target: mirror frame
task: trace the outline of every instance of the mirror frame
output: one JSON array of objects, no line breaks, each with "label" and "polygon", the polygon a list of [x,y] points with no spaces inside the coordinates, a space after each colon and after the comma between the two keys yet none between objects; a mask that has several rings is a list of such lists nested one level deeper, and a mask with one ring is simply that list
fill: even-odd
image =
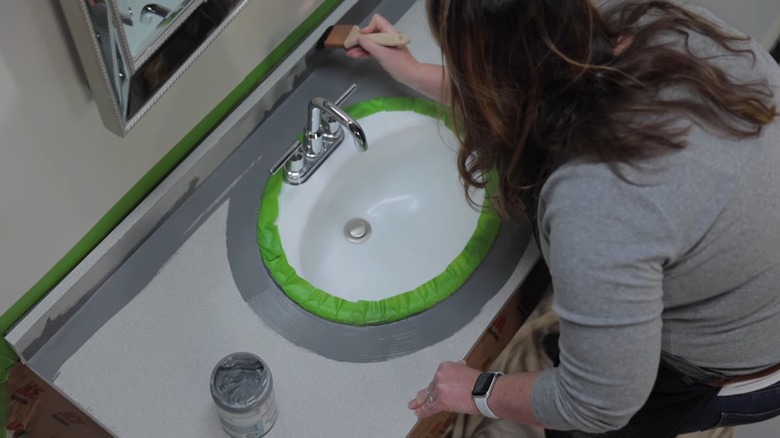
[{"label": "mirror frame", "polygon": [[[86,0],[59,0],[58,2],[62,10],[86,76],[87,81],[93,95],[104,125],[109,131],[123,138],[169,89],[179,78],[236,17],[251,0],[238,0],[235,6],[223,20],[167,79],[131,117],[126,117],[124,108],[115,90],[114,84],[118,79],[110,76],[107,63],[115,60],[103,58],[100,42]],[[191,14],[185,14],[177,24],[161,35],[165,40],[156,41],[145,51],[143,61],[146,62],[155,51],[164,45],[167,39],[175,30],[191,18]],[[126,73],[129,81],[134,71],[139,71],[143,64],[135,65],[135,60],[131,59],[125,62]],[[114,21],[117,8],[109,7],[109,19]],[[202,1],[185,1],[187,10],[191,10],[193,4],[198,5]],[[126,41],[120,41],[119,45],[122,52],[127,50]]]},{"label": "mirror frame", "polygon": [[[152,42],[141,50],[137,55],[133,55],[127,36],[124,32],[118,32],[119,40],[119,48],[122,54],[128,74],[131,76],[143,68],[145,63],[158,49],[162,47],[165,43],[173,34],[192,14],[205,0],[182,0],[181,6],[171,12],[176,14],[175,18],[162,30]],[[115,0],[107,2],[109,13],[114,23],[122,23],[120,12]],[[124,24],[120,28],[125,29]]]}]

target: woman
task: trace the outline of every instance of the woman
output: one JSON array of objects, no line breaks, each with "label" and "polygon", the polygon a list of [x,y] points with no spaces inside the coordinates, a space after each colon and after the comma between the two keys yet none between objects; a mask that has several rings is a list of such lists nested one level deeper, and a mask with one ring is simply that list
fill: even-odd
[{"label": "woman", "polygon": [[[442,362],[432,381],[408,406],[423,418],[441,411],[482,414],[548,428],[548,436],[590,436],[661,437],[719,426],[765,420],[780,413],[780,385],[767,378],[736,395],[718,394],[724,384],[778,374],[780,354],[780,119],[777,112],[780,69],[761,47],[706,12],[667,1],[623,1],[600,7],[587,0],[428,0],[429,26],[442,49],[445,67],[419,64],[407,50],[381,48],[362,36],[350,57],[373,56],[395,79],[428,96],[451,105],[462,138],[458,164],[465,187],[485,185],[480,176],[495,167],[499,176],[495,207],[507,216],[529,216],[538,226],[538,239],[553,278],[554,309],[560,318],[560,366],[543,372],[487,377],[461,363]],[[382,17],[375,17],[363,33],[395,31]]]}]

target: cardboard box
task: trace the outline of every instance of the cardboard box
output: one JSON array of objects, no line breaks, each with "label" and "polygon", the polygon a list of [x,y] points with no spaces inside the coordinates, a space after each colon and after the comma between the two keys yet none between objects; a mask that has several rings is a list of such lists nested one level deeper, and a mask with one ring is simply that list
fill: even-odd
[{"label": "cardboard box", "polygon": [[15,437],[22,435],[26,438],[108,438],[112,436],[27,367],[18,363],[11,371],[7,386],[8,399],[7,404],[7,416],[6,429],[13,432]]},{"label": "cardboard box", "polygon": [[[550,275],[546,264],[540,260],[503,306],[489,326],[478,339],[466,356],[465,359],[468,366],[484,371],[489,369],[502,351],[507,347],[514,335],[525,322],[534,310],[551,281]],[[406,438],[440,438],[455,421],[457,414],[447,413],[441,413],[418,422]]]}]

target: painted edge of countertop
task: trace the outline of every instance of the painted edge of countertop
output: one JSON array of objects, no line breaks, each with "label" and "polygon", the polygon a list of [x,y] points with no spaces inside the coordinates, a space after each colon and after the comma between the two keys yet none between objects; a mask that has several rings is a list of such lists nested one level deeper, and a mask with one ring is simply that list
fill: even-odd
[{"label": "painted edge of countertop", "polygon": [[[290,73],[319,39],[321,31],[335,23],[360,0],[327,0],[304,22],[229,95],[135,185],[56,265],[0,318],[0,328],[6,333],[0,349],[0,358],[16,356],[24,359],[19,343],[42,336],[45,327],[40,324],[50,318],[49,310],[56,307],[59,314],[66,312],[79,298],[60,303],[64,296],[115,246],[128,237],[128,232],[162,201],[165,196],[177,189],[177,183],[186,178],[193,179],[189,173],[204,159],[220,162],[235,148],[229,148],[218,156],[205,158],[237,124],[251,125],[248,135],[261,120],[245,120],[244,115],[249,112],[280,82],[290,77]],[[194,188],[186,185],[184,193],[176,193],[172,205]],[[304,32],[309,35],[300,42],[294,36]],[[295,44],[294,48],[289,54],[283,49]],[[237,147],[244,139],[240,136],[235,141]],[[260,85],[244,97],[259,81]],[[325,19],[320,15],[331,12]],[[55,279],[64,270],[64,276]],[[17,362],[14,357],[9,366]]]}]

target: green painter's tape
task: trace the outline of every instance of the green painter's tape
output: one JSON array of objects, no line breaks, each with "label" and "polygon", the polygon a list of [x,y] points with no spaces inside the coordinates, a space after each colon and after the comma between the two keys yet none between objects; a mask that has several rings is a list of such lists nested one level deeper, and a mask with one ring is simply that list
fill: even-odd
[{"label": "green painter's tape", "polygon": [[[443,300],[459,289],[484,258],[497,236],[500,226],[500,219],[489,205],[490,201],[487,195],[475,232],[463,250],[442,273],[415,289],[384,300],[351,302],[331,295],[301,278],[289,264],[283,249],[276,222],[279,212],[278,199],[283,183],[282,172],[277,172],[267,183],[261,204],[258,222],[258,241],[261,255],[273,278],[290,298],[311,313],[332,321],[357,326],[383,324],[403,319],[427,310]],[[359,103],[346,109],[356,120],[381,111],[412,111],[416,113],[442,119],[449,125],[445,110],[440,106],[427,100],[411,98],[385,98]],[[496,180],[489,175],[488,181]],[[494,189],[488,187],[489,193]]]},{"label": "green painter's tape", "polygon": [[6,438],[7,413],[7,407],[9,398],[7,392],[8,379],[10,371],[10,369],[14,364],[8,366],[9,369],[5,369],[0,372],[0,423],[2,426],[0,429],[0,438]]},{"label": "green painter's tape", "polygon": [[[36,283],[29,289],[25,295],[0,317],[0,330],[4,333],[55,286],[131,212],[194,148],[202,139],[228,115],[231,110],[267,76],[289,52],[339,4],[342,0],[327,0],[302,24],[297,28],[224,99],[175,146],[116,203],[81,240]],[[0,356],[17,357],[6,343],[0,347]]]},{"label": "green painter's tape", "polygon": [[[6,334],[21,317],[47,294],[105,238],[214,128],[312,31],[340,4],[342,0],[325,0],[318,8],[284,40],[232,91],[212,110],[114,205],[63,257],[10,308],[0,316],[0,332]],[[8,371],[19,359],[9,344],[3,339],[0,343],[0,387],[7,378]],[[5,402],[0,408],[0,417],[5,417]],[[5,427],[0,427],[0,438],[4,438]],[[5,388],[0,388],[1,397],[5,395]]]}]

